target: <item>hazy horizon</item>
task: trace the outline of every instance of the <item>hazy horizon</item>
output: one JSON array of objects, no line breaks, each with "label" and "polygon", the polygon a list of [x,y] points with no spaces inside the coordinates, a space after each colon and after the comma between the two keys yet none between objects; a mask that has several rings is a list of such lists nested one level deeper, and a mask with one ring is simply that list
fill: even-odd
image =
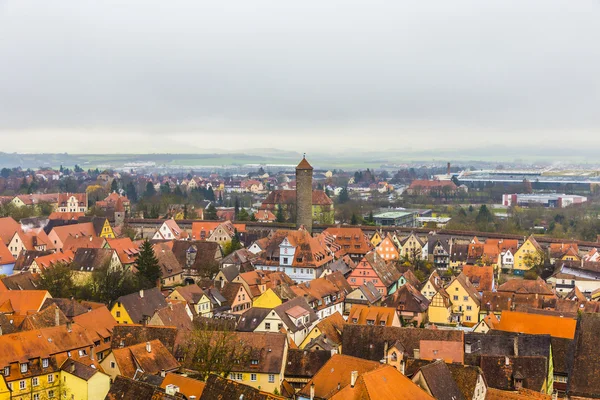
[{"label": "hazy horizon", "polygon": [[270,0],[220,2],[135,0],[124,2],[0,0],[0,143],[1,152],[94,154],[107,153],[205,153],[213,150],[234,151],[265,148],[337,154],[356,149],[376,152],[382,150],[398,151],[527,146],[543,148],[581,148],[584,152],[600,144],[600,45],[600,1],[541,0],[521,1],[435,0],[427,3],[376,1],[343,1],[287,3]]}]

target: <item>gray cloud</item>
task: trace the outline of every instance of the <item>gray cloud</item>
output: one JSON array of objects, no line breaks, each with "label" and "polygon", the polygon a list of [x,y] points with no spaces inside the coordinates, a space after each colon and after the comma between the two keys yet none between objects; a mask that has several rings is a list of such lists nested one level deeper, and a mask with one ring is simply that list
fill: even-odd
[{"label": "gray cloud", "polygon": [[[269,147],[315,148],[325,146],[415,148],[504,143],[522,139],[529,142],[560,143],[567,136],[571,144],[600,144],[600,45],[600,3],[596,0],[507,0],[363,1],[343,0],[288,2],[269,0],[215,2],[138,0],[124,1],[70,1],[0,0],[0,151],[124,151],[135,146],[138,151],[199,151],[205,148],[241,148],[267,142]],[[115,150],[114,140],[126,145]]]}]

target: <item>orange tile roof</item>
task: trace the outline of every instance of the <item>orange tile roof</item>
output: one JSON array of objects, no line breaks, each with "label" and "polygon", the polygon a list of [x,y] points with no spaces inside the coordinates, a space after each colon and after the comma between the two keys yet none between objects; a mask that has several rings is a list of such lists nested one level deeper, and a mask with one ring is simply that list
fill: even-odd
[{"label": "orange tile roof", "polygon": [[0,240],[0,265],[13,264],[16,262],[15,258],[14,257],[11,253],[8,248],[4,243],[4,242]]},{"label": "orange tile roof", "polygon": [[4,217],[0,219],[0,238],[4,243],[4,244],[8,245],[16,232],[20,230],[21,228],[20,224],[11,217]]},{"label": "orange tile roof", "polygon": [[117,239],[107,239],[107,242],[110,248],[116,250],[122,264],[130,264],[135,262],[139,253],[139,245],[137,245],[129,238],[121,238]]},{"label": "orange tile roof", "polygon": [[480,292],[487,291],[491,291],[493,288],[494,272],[494,268],[491,266],[464,265],[462,272],[468,277],[470,281],[476,289]]},{"label": "orange tile roof", "polygon": [[26,232],[21,230],[20,229],[17,233],[21,241],[26,250],[35,250],[34,242],[38,246],[45,244],[47,250],[51,250],[55,248],[48,236],[44,231],[45,230],[41,229],[31,230]]},{"label": "orange tile roof", "polygon": [[10,305],[16,314],[25,315],[39,311],[46,298],[51,297],[48,291],[44,290],[10,290],[12,291],[0,292],[0,304],[5,305],[3,304],[10,301]]},{"label": "orange tile roof", "polygon": [[485,400],[551,400],[552,396],[547,394],[543,394],[539,392],[532,390],[525,389],[521,389],[517,392],[509,391],[505,391],[497,389],[492,388],[488,388],[486,395]]},{"label": "orange tile roof", "polygon": [[55,233],[63,244],[69,236],[79,237],[84,236],[88,237],[91,236],[96,236],[95,230],[92,222],[87,222],[85,223],[73,224],[54,227],[51,232],[55,232]]},{"label": "orange tile roof", "polygon": [[345,355],[334,354],[313,377],[304,387],[299,393],[304,397],[309,397],[311,384],[315,384],[315,397],[322,398],[328,398],[333,395],[338,391],[337,387],[339,383],[342,388],[350,384],[351,371],[357,371],[359,375],[364,373],[381,367],[380,362],[371,361]]},{"label": "orange tile roof", "polygon": [[48,219],[51,220],[61,220],[66,221],[73,220],[77,220],[81,217],[85,216],[85,213],[81,212],[53,212],[49,215]]},{"label": "orange tile roof", "polygon": [[353,388],[349,383],[340,391],[330,398],[332,400],[377,400],[381,399],[392,400],[402,400],[406,399],[417,400],[430,400],[434,399],[417,385],[391,365],[384,365],[382,367],[360,374]]},{"label": "orange tile roof", "polygon": [[503,311],[500,318],[500,322],[495,329],[503,331],[530,334],[547,334],[554,337],[572,339],[574,338],[577,321],[573,319],[560,317],[511,311]]},{"label": "orange tile roof", "polygon": [[178,387],[180,392],[185,395],[189,400],[190,396],[196,396],[195,399],[200,399],[205,386],[205,382],[190,378],[177,374],[171,373],[167,373],[163,381],[160,385],[161,388],[165,388],[169,385],[174,385]]},{"label": "orange tile roof", "polygon": [[103,248],[107,240],[104,238],[92,236],[78,236],[80,237],[72,236],[68,236],[63,243],[63,251],[69,250],[75,252],[80,248]]},{"label": "orange tile roof", "polygon": [[351,309],[347,320],[348,324],[352,324],[367,325],[367,321],[373,321],[372,325],[380,326],[383,322],[385,326],[392,326],[396,313],[396,309],[392,307],[381,307],[362,305],[354,304]]},{"label": "orange tile roof", "polygon": [[37,265],[42,271],[59,263],[63,263],[67,264],[73,261],[74,257],[74,252],[67,250],[63,252],[54,253],[36,258],[34,261]]}]

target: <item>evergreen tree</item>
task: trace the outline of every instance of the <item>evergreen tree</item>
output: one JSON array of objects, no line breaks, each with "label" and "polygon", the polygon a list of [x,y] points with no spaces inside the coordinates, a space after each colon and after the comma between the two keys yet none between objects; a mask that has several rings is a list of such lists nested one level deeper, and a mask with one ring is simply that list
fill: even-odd
[{"label": "evergreen tree", "polygon": [[184,204],[183,211],[183,218],[187,220],[189,215],[188,214],[188,208],[187,204]]},{"label": "evergreen tree", "polygon": [[219,198],[218,202],[220,206],[223,206],[223,196],[221,191],[219,194]]},{"label": "evergreen tree", "polygon": [[238,215],[240,210],[240,204],[239,199],[236,195],[235,199],[234,212],[234,220],[236,220],[238,219]]},{"label": "evergreen tree", "polygon": [[374,224],[374,216],[372,211],[371,210],[368,217],[368,221],[370,224]]},{"label": "evergreen tree", "polygon": [[154,252],[152,245],[147,238],[142,245],[135,264],[138,271],[138,278],[140,278],[140,286],[148,288],[155,287],[160,279],[161,277],[161,271],[158,260]]},{"label": "evergreen tree", "polygon": [[241,209],[237,215],[236,221],[248,221],[250,220],[250,216],[248,212],[244,209],[246,208],[241,208]]},{"label": "evergreen tree", "polygon": [[136,203],[138,199],[137,196],[137,192],[134,184],[132,183],[134,182],[129,182],[126,187],[126,193],[128,198],[131,202]]},{"label": "evergreen tree", "polygon": [[212,203],[205,209],[204,216],[204,220],[217,220],[217,212],[215,207]]},{"label": "evergreen tree", "polygon": [[357,225],[358,223],[358,219],[356,215],[356,214],[353,213],[351,219],[351,225]]},{"label": "evergreen tree", "polygon": [[212,187],[209,187],[208,190],[206,197],[206,199],[212,202],[213,201],[215,201],[215,195]]},{"label": "evergreen tree", "polygon": [[347,187],[343,187],[338,197],[338,202],[341,204],[347,203],[350,200],[348,192]]},{"label": "evergreen tree", "polygon": [[118,192],[118,183],[116,179],[113,179],[111,183],[111,192]]},{"label": "evergreen tree", "polygon": [[285,220],[285,219],[281,205],[277,205],[276,221],[281,223],[286,221]]},{"label": "evergreen tree", "polygon": [[156,189],[155,191],[154,185],[150,180],[146,185],[146,189],[143,196],[148,198],[153,197],[156,193]]}]

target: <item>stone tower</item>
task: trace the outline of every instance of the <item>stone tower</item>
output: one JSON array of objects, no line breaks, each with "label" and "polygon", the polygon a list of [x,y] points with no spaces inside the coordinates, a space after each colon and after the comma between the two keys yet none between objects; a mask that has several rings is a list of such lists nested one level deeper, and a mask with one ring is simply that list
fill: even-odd
[{"label": "stone tower", "polygon": [[303,225],[308,232],[312,232],[312,185],[313,169],[304,156],[302,160],[296,168],[296,224],[298,228]]}]

